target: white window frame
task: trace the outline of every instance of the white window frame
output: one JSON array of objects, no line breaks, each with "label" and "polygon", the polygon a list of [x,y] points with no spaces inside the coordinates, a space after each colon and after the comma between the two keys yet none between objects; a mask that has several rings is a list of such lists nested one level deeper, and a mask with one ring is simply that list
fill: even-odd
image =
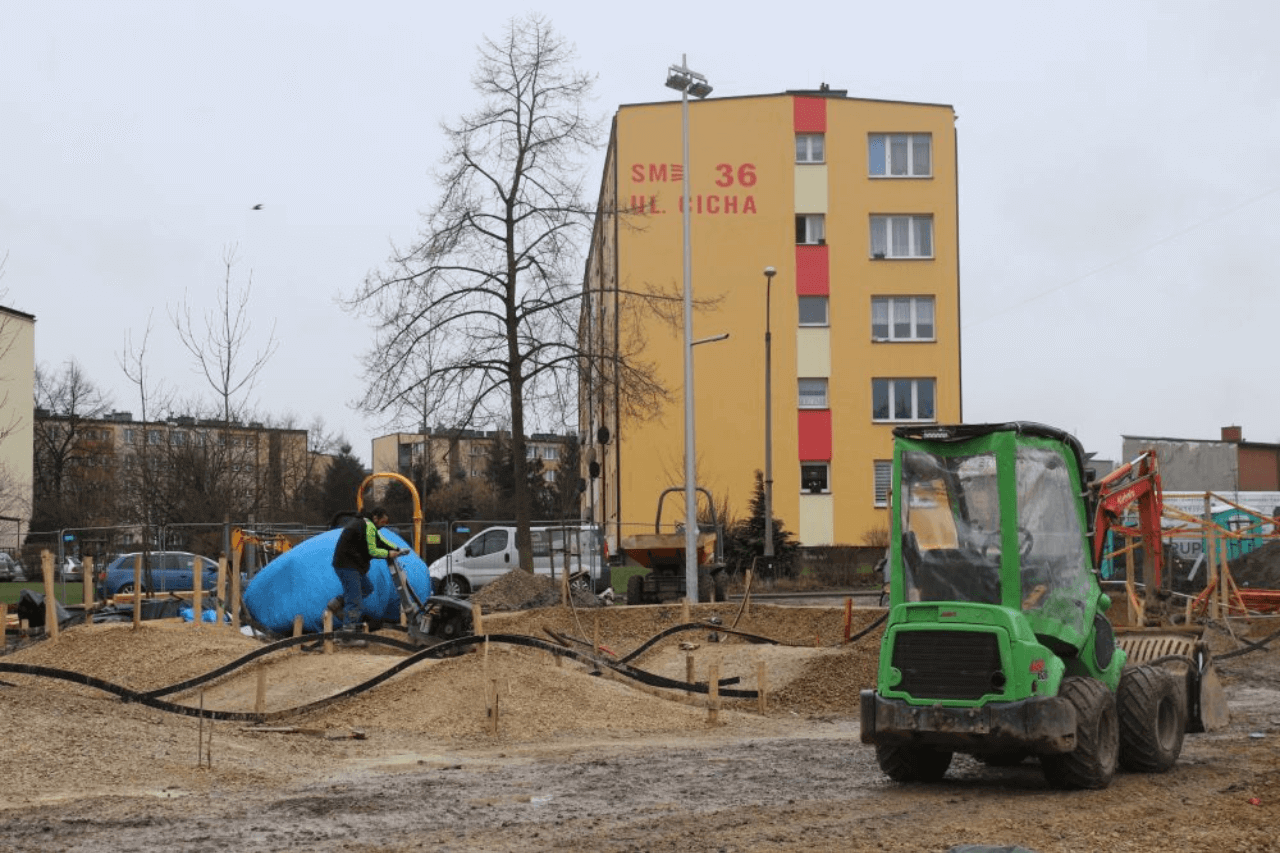
[{"label": "white window frame", "polygon": [[868,135],[868,176],[874,178],[898,179],[909,178],[932,178],[933,147],[930,133],[874,133]]},{"label": "white window frame", "polygon": [[[829,494],[831,490],[830,469],[830,462],[825,460],[817,460],[809,461],[801,460],[801,492],[807,494]],[[808,485],[808,480],[815,478],[806,478],[806,468],[813,469],[808,473],[820,475],[821,487],[816,489],[812,488]]]},{"label": "white window frame", "polygon": [[873,460],[873,505],[877,507],[887,507],[892,486],[892,460],[878,460]]},{"label": "white window frame", "polygon": [[[931,296],[872,296],[872,341],[936,341],[936,305],[935,298]],[[925,313],[926,305],[929,319],[930,334],[920,334],[920,327],[924,324],[921,318]],[[878,308],[882,309],[884,317],[884,334],[877,333],[877,325]],[[909,327],[905,336],[899,334],[898,326],[904,323]],[[905,312],[905,318],[898,315]]]},{"label": "white window frame", "polygon": [[[829,296],[805,295],[798,297],[798,304],[799,326],[804,327],[829,327]],[[813,305],[821,305],[822,313],[822,319],[818,321],[806,320],[804,310],[800,307],[806,304]]]},{"label": "white window frame", "polygon": [[825,245],[825,214],[796,214],[796,233],[798,245]]},{"label": "white window frame", "polygon": [[[884,378],[878,377],[872,379],[872,422],[937,422],[937,380],[931,377],[912,378],[894,377]],[[876,411],[876,400],[882,395],[877,388],[882,385],[884,389],[883,396],[887,397],[888,417],[878,417]],[[928,406],[929,414],[922,414],[926,408],[922,405],[921,392],[928,388]],[[905,405],[907,410],[904,416],[899,416],[898,411],[901,405]]]},{"label": "white window frame", "polygon": [[[828,379],[821,377],[805,377],[797,379],[798,405],[799,409],[829,409],[829,398]],[[809,386],[806,393],[806,382]]]},{"label": "white window frame", "polygon": [[796,163],[825,163],[825,134],[819,133],[801,133],[796,135]]},{"label": "white window frame", "polygon": [[870,237],[869,241],[870,255],[873,259],[930,259],[934,257],[933,216],[928,214],[906,214],[878,215],[870,216]]}]

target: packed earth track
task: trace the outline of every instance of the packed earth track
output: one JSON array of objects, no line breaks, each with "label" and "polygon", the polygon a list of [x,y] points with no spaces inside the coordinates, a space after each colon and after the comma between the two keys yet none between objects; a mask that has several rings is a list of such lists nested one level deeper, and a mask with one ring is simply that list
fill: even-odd
[{"label": "packed earth track", "polygon": [[[766,690],[766,708],[755,699],[725,699],[712,720],[708,695],[650,688],[574,660],[501,644],[413,667],[364,692],[311,712],[262,724],[203,720],[148,708],[73,682],[0,672],[0,851],[420,851],[945,851],[957,845],[1017,845],[1033,851],[1280,851],[1280,648],[1280,640],[1221,663],[1233,719],[1227,730],[1187,736],[1180,762],[1165,775],[1121,773],[1105,791],[1050,790],[1035,762],[995,769],[959,755],[941,784],[901,785],[887,781],[859,737],[857,691],[874,679],[881,609],[854,608],[847,628],[857,641],[845,644],[845,608],[730,604],[694,606],[688,619],[721,623],[670,635],[633,662],[647,672],[705,682],[712,662],[737,690]],[[173,622],[77,627],[0,659],[87,673],[140,692],[157,690],[233,661],[262,643],[229,630]],[[363,682],[396,663],[405,653],[377,644],[327,655],[292,649],[242,668],[197,692],[169,698],[195,708],[254,711],[261,682],[267,714],[305,705]],[[486,616],[489,632],[594,639],[616,659],[686,618],[678,605],[584,609],[557,607]],[[1235,633],[1266,637],[1276,623],[1233,624]],[[729,626],[776,642],[761,645],[722,630]],[[1213,632],[1221,652],[1240,646],[1224,632]],[[487,708],[497,692],[497,734]]]}]

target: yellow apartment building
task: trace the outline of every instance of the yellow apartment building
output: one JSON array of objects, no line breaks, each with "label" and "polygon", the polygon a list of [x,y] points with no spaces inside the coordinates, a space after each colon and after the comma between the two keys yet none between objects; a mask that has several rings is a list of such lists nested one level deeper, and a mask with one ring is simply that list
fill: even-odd
[{"label": "yellow apartment building", "polygon": [[[956,120],[951,106],[853,98],[824,86],[821,90],[690,101],[688,127],[693,299],[694,366],[696,482],[737,518],[747,517],[757,471],[765,471],[766,304],[771,335],[773,512],[803,545],[862,544],[886,526],[892,429],[896,424],[961,420]],[[600,470],[585,500],[615,548],[619,537],[652,526],[661,490],[684,485],[682,118],[678,101],[622,106],[614,116],[585,278],[581,339],[593,356],[584,364],[579,421]],[[627,384],[617,354],[652,364],[669,397],[659,406]],[[684,519],[683,497],[664,501],[664,522]]]}]

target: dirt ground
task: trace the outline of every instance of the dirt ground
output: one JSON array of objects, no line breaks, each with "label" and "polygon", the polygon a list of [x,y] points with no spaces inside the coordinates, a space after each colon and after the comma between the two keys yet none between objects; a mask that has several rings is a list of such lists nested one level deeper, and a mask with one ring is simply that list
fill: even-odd
[{"label": "dirt ground", "polygon": [[[1018,845],[1034,851],[1280,851],[1280,643],[1221,663],[1233,720],[1223,732],[1187,736],[1180,764],[1163,776],[1122,774],[1104,791],[1066,792],[1048,789],[1035,763],[995,770],[959,755],[940,785],[900,785],[887,781],[858,737],[857,690],[872,684],[880,631],[845,645],[845,608],[696,605],[690,618],[723,623],[669,636],[633,663],[642,670],[705,682],[711,663],[739,689],[765,688],[766,701],[726,699],[712,721],[707,697],[638,686],[579,662],[499,643],[454,658],[421,662],[358,696],[270,723],[210,722],[141,706],[69,681],[0,672],[0,851],[438,851],[945,851],[956,845]],[[138,691],[153,690],[204,673],[262,646],[261,642],[223,628],[159,621],[75,628],[0,658],[87,673]],[[327,655],[295,649],[264,657],[197,693],[169,698],[205,709],[254,711],[262,672],[266,712],[295,708],[358,684],[403,659],[404,652],[374,645]],[[486,615],[486,632],[584,638],[620,657],[684,618],[679,605],[577,609],[559,607]],[[856,634],[884,611],[854,608],[849,628]],[[1233,629],[1264,637],[1280,625],[1260,621]],[[721,629],[729,625],[779,642],[755,644]],[[486,699],[492,688],[498,695],[497,734],[491,732]],[[1221,650],[1236,647],[1233,638],[1216,634]]]}]

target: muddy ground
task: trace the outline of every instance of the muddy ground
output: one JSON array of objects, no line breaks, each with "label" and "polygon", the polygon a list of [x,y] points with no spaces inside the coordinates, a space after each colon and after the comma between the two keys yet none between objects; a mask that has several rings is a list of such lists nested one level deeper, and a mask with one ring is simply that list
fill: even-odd
[{"label": "muddy ground", "polygon": [[[943,851],[960,844],[1016,845],[1035,851],[1280,851],[1280,650],[1247,653],[1221,664],[1234,720],[1226,731],[1188,736],[1180,764],[1163,776],[1122,774],[1104,791],[1066,792],[1048,789],[1035,763],[997,770],[958,756],[944,783],[900,786],[882,777],[871,749],[859,743],[857,691],[873,679],[879,631],[846,645],[844,608],[699,605],[689,618],[711,618],[778,642],[763,645],[707,627],[672,635],[634,662],[645,670],[683,680],[690,665],[703,682],[713,661],[741,689],[765,688],[767,702],[725,699],[713,722],[705,697],[637,686],[581,663],[499,643],[463,656],[417,664],[374,688],[316,711],[270,721],[211,723],[134,704],[85,686],[55,679],[0,673],[0,848],[4,851],[459,851]],[[226,629],[156,622],[76,628],[0,659],[89,673],[137,691],[155,690],[234,660],[262,643]],[[263,672],[265,713],[281,712],[344,690],[397,663],[405,653],[375,645],[326,655],[292,650],[261,659],[202,691],[173,698],[195,708],[254,711]],[[676,605],[587,610],[558,607],[485,617],[488,632],[592,639],[618,657],[685,617]],[[854,609],[848,626],[853,635],[874,623],[883,610]],[[1233,629],[1263,637],[1280,626],[1259,620]],[[490,689],[498,693],[497,734],[486,709]],[[1236,640],[1215,631],[1221,650],[1236,648]]]}]

